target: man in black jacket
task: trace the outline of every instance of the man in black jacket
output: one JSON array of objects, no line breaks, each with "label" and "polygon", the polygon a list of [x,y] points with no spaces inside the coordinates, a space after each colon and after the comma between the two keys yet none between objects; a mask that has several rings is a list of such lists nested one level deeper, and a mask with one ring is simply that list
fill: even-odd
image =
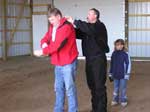
[{"label": "man in black jacket", "polygon": [[107,112],[107,101],[106,84],[105,86],[106,81],[107,63],[107,61],[105,53],[109,52],[108,42],[107,35],[107,31],[105,26],[99,19],[100,14],[98,10],[94,8],[93,8],[89,10],[87,20],[88,22],[83,21],[79,20],[73,20],[73,18],[72,17],[68,17],[68,21],[72,23],[76,28],[77,38],[82,40],[82,44],[83,54],[86,58],[86,72],[87,82],[88,86],[91,91],[92,99],[91,98],[92,106],[92,112]]}]

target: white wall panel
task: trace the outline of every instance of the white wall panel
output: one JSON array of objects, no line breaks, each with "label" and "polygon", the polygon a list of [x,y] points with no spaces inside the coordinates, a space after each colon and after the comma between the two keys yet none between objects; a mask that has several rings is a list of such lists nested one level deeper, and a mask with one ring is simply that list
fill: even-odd
[{"label": "white wall panel", "polygon": [[[149,16],[145,14],[150,14],[150,2],[132,2],[130,3],[129,1],[129,51],[131,56],[134,57],[150,57],[150,37],[149,39],[150,35],[150,16]],[[131,15],[133,16],[130,16]]]},{"label": "white wall panel", "polygon": [[52,0],[33,0],[33,3],[36,4],[51,4],[52,2]]},{"label": "white wall panel", "polygon": [[[34,55],[39,56],[41,55],[41,52],[40,41],[48,30],[48,20],[47,15],[43,14],[41,15],[34,15],[32,16],[33,22],[33,47]],[[37,6],[33,8],[33,12],[47,12],[48,10],[48,6]],[[40,4],[38,5],[43,4],[47,4],[47,5],[51,4],[51,0],[33,0],[33,4]]]},{"label": "white wall panel", "polygon": [[[61,9],[64,15],[70,15],[74,17],[75,19],[79,19],[86,20],[88,10],[91,8],[96,8],[100,10],[101,16],[101,21],[103,21],[104,22],[106,26],[108,31],[109,45],[111,49],[111,51],[108,55],[109,57],[114,48],[113,45],[114,41],[119,38],[123,38],[124,40],[124,0],[54,0],[54,4],[57,8]],[[80,53],[80,55],[82,55],[81,50],[80,41],[78,41],[78,45]]]},{"label": "white wall panel", "polygon": [[33,45],[34,55],[41,55],[39,53],[41,52],[40,41],[48,30],[48,22],[47,15],[33,15]]}]

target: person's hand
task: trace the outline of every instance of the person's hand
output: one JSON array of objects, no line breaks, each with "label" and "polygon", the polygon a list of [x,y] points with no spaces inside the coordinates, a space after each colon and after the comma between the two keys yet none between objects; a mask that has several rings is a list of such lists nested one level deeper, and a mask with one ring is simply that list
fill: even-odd
[{"label": "person's hand", "polygon": [[39,57],[43,55],[43,52],[41,48],[40,50],[36,50],[34,51],[34,55]]},{"label": "person's hand", "polygon": [[74,19],[70,16],[66,16],[67,21],[73,24],[74,23]]},{"label": "person's hand", "polygon": [[109,81],[111,82],[115,81],[114,80],[112,76],[112,74],[109,74]]},{"label": "person's hand", "polygon": [[130,76],[129,74],[125,74],[124,79],[129,80]]},{"label": "person's hand", "polygon": [[47,43],[43,43],[42,45],[42,49],[46,48],[47,47],[48,47]]},{"label": "person's hand", "polygon": [[111,77],[109,77],[110,82],[113,82],[115,80]]}]

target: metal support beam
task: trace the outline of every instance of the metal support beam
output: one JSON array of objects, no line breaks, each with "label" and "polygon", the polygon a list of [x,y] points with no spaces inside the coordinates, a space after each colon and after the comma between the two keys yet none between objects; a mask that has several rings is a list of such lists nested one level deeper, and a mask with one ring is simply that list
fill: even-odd
[{"label": "metal support beam", "polygon": [[54,0],[52,0],[52,8],[54,8],[55,7],[54,2]]},{"label": "metal support beam", "polygon": [[7,60],[7,38],[6,40],[7,36],[7,31],[6,33],[7,25],[7,17],[6,19],[7,13],[7,9],[6,4],[7,6],[7,0],[2,0],[2,26],[3,30],[2,35],[2,57],[4,61]]},{"label": "metal support beam", "polygon": [[33,55],[33,29],[32,22],[33,24],[32,20],[33,8],[33,0],[30,0],[30,19],[31,17],[30,22],[30,30],[31,28],[30,33],[30,43],[31,41],[30,48],[30,53],[32,57]]},{"label": "metal support beam", "polygon": [[126,47],[129,48],[128,43],[128,37],[129,29],[128,25],[129,23],[128,24],[129,18],[128,11],[129,11],[128,7],[129,9],[128,4],[128,0],[125,0],[125,39]]}]

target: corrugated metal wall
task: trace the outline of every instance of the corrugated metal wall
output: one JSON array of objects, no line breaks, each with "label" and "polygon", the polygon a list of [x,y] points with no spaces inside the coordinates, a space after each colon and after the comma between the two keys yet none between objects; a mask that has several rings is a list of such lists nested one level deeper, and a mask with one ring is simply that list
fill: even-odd
[{"label": "corrugated metal wall", "polygon": [[[2,1],[0,0],[0,31],[2,28]],[[0,59],[2,56],[2,32],[0,32]]]},{"label": "corrugated metal wall", "polygon": [[[31,18],[30,13],[30,9],[28,5],[22,6],[24,5],[14,5],[17,4],[23,4],[24,0],[6,0],[8,1],[7,10],[7,15],[11,17],[7,19],[7,29],[10,29],[10,31],[14,28],[16,27],[17,22],[16,18],[12,18],[18,16],[22,16],[18,24],[18,26],[16,30],[16,32],[14,36],[14,39],[12,40],[12,44],[8,49],[8,56],[24,55],[32,53],[31,52],[31,38],[32,38],[30,34],[31,33],[30,20]],[[12,37],[13,39],[13,37],[10,36],[12,32],[8,32],[7,35],[7,39],[9,42]],[[24,12],[19,12],[22,10]],[[23,13],[20,15],[18,14]],[[24,9],[21,8],[25,7],[24,8]],[[27,5],[27,2],[26,3]]]},{"label": "corrugated metal wall", "polygon": [[52,0],[33,0],[33,17],[32,15],[33,23],[33,45],[34,55],[39,56],[40,56],[42,51],[41,52],[40,41],[45,34],[48,30],[48,20],[47,15],[48,7],[50,7],[51,1]]},{"label": "corrugated metal wall", "polygon": [[129,35],[128,39],[129,43],[129,51],[131,56],[134,57],[150,57],[150,0],[129,0],[128,4],[129,4],[129,22]]},{"label": "corrugated metal wall", "polygon": [[[57,8],[61,9],[64,15],[68,15],[72,16],[76,19],[79,19],[86,20],[87,14],[89,9],[94,7],[95,8],[99,9],[101,14],[100,16],[100,20],[104,22],[106,26],[108,31],[109,43],[109,44],[111,51],[107,56],[110,57],[111,53],[114,49],[114,45],[113,44],[116,39],[121,38],[125,39],[124,32],[125,34],[124,23],[125,19],[124,12],[124,0],[54,0],[54,4]],[[81,45],[80,41],[77,41],[78,47],[78,49],[80,53],[79,55],[82,56],[82,52]]]},{"label": "corrugated metal wall", "polygon": [[[3,9],[2,8],[3,6],[2,1],[6,1],[7,3],[7,14],[6,12],[7,20],[7,33],[6,37],[7,41],[7,55],[9,56],[13,56],[31,54],[32,50],[32,42],[31,21],[30,8],[29,4],[25,3],[27,5],[20,5],[23,4],[24,0],[0,0],[0,53],[0,57],[2,57],[2,33],[3,29],[2,20],[2,13]],[[94,7],[100,9],[101,13],[101,18],[104,22],[108,28],[109,40],[110,47],[113,49],[113,41],[118,38],[125,38],[124,35],[124,9],[123,4],[124,6],[124,0],[116,0],[116,2],[114,5],[112,1],[107,0],[102,2],[103,1],[85,1],[75,0],[77,1],[70,0],[58,1],[60,0],[55,0],[55,5],[62,10],[65,15],[71,15],[76,18],[78,18],[85,19],[89,8]],[[129,45],[129,51],[132,57],[150,57],[150,24],[150,0],[128,0],[129,12],[129,27],[128,39]],[[33,0],[34,4],[51,4],[51,0]],[[33,11],[37,12],[38,11],[43,12],[41,11],[45,11],[47,7],[34,7]],[[23,6],[24,6],[24,9],[21,15],[22,15],[17,28],[16,27],[16,31],[13,30],[16,26],[18,19],[16,18],[20,16],[20,11],[21,11]],[[114,25],[113,20],[117,21]],[[47,28],[47,24],[45,25],[44,23],[44,27]],[[10,42],[10,41],[12,37],[12,42]],[[37,40],[35,36],[34,38],[36,40]],[[34,43],[36,44],[34,45],[38,44],[40,43]],[[14,34],[14,39],[13,36],[13,32]],[[25,0],[26,2],[29,0]],[[79,45],[79,48],[81,51],[80,47]],[[40,33],[43,34],[44,32]],[[90,6],[88,5],[91,4]]]},{"label": "corrugated metal wall", "polygon": [[[7,43],[7,56],[11,56],[26,55],[32,54],[32,35],[31,18],[31,14],[30,5],[28,4],[28,0],[5,0],[6,4],[6,38],[5,36]],[[3,32],[3,30],[5,29],[1,28],[1,32]],[[3,10],[0,10],[1,14]]]},{"label": "corrugated metal wall", "polygon": [[34,8],[33,7],[33,12],[43,12],[47,11],[47,7],[44,7],[47,5],[45,4],[50,5],[52,2],[52,0],[33,0],[33,4]]}]

